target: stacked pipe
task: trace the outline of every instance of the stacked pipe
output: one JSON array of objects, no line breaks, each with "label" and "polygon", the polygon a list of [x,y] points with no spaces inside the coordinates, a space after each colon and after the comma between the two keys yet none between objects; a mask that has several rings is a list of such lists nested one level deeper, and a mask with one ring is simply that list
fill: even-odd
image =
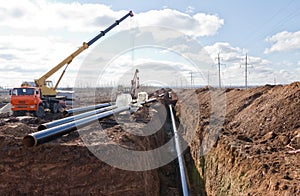
[{"label": "stacked pipe", "polygon": [[102,110],[94,111],[89,112],[90,115],[84,114],[78,114],[82,116],[77,115],[72,118],[69,117],[66,121],[65,119],[58,120],[58,123],[54,121],[52,123],[48,123],[39,129],[47,128],[46,129],[33,133],[26,135],[23,139],[23,144],[28,147],[31,147],[39,145],[47,142],[57,138],[81,128],[90,124],[96,122],[100,119],[107,117],[114,114],[120,113],[126,111],[130,111],[130,106],[125,106],[116,108],[115,106],[111,106],[110,108],[103,108]]},{"label": "stacked pipe", "polygon": [[[23,144],[28,147],[31,147],[39,145],[57,138],[74,131],[78,129],[88,125],[102,118],[118,113],[131,110],[131,106],[127,106],[117,107],[116,105],[112,105],[112,103],[104,103],[96,105],[85,107],[71,109],[65,111],[66,114],[70,114],[79,113],[79,114],[54,121],[47,123],[41,124],[38,128],[38,132],[26,135],[23,139]],[[153,98],[141,103],[141,105],[155,101],[156,101],[156,98]]]},{"label": "stacked pipe", "polygon": [[83,107],[75,108],[67,110],[64,111],[64,113],[65,115],[70,114],[80,113],[85,112],[92,110],[93,110],[109,106],[114,105],[111,103],[102,103],[100,104],[99,104],[91,106]]},{"label": "stacked pipe", "polygon": [[101,113],[107,111],[117,108],[117,106],[113,105],[114,106],[110,106],[102,108],[95,110],[90,111],[82,113],[72,116],[64,118],[54,121],[47,123],[42,124],[38,126],[38,131],[39,131],[53,127],[63,124],[67,123],[83,118],[93,115]]}]

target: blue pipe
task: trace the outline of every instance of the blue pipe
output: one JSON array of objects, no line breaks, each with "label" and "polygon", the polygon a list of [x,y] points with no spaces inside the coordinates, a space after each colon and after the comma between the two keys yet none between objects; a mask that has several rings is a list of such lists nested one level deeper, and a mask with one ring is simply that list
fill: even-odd
[{"label": "blue pipe", "polygon": [[172,104],[169,104],[169,108],[172,122],[173,132],[174,132],[175,144],[178,160],[180,172],[181,182],[183,194],[184,196],[188,196],[189,194],[187,184],[186,176],[184,167],[183,160],[181,152],[181,147],[179,142],[179,138],[177,130],[174,116],[173,111]]},{"label": "blue pipe", "polygon": [[42,124],[38,126],[38,131],[39,131],[53,127],[73,121],[83,118],[100,113],[111,110],[116,108],[118,106],[110,106],[102,108],[99,109],[86,112],[82,113],[77,115],[71,116],[57,120],[50,122]]},{"label": "blue pipe", "polygon": [[103,104],[99,104],[90,106],[77,108],[66,110],[64,112],[65,115],[70,114],[79,113],[86,112],[91,110],[95,110],[100,108],[107,107],[112,105],[112,103],[101,103]]},{"label": "blue pipe", "polygon": [[125,111],[129,111],[131,107],[127,106],[123,106],[112,110],[97,114],[84,118],[74,121],[60,125],[47,129],[30,134],[26,135],[23,139],[23,144],[28,147],[31,147],[39,145],[47,142],[62,136],[69,133],[77,130],[78,129],[98,121],[98,119],[99,119],[115,114]]}]

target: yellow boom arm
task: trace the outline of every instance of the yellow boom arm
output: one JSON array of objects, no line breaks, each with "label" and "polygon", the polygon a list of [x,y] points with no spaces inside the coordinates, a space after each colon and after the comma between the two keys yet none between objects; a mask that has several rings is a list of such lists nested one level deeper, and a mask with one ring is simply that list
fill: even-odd
[{"label": "yellow boom arm", "polygon": [[75,57],[81,53],[81,52],[89,47],[87,43],[84,42],[82,46],[77,50],[65,59],[64,60],[49,71],[40,78],[35,80],[36,85],[41,89],[42,93],[42,95],[47,96],[56,96],[57,92],[56,91],[58,85],[61,79],[65,72],[65,70],[64,70],[55,86],[56,87],[50,87],[46,85],[46,82],[47,78],[48,78],[55,73],[66,64],[70,64]]},{"label": "yellow boom arm", "polygon": [[65,65],[69,65],[75,57],[90,46],[100,38],[105,35],[105,34],[116,26],[125,19],[130,16],[132,17],[134,12],[130,11],[129,13],[124,16],[120,19],[115,21],[113,24],[103,31],[102,31],[96,36],[88,42],[84,42],[82,46],[69,56],[45,74],[40,78],[39,79],[35,79],[36,86],[40,88],[43,96],[56,96],[57,94],[56,90],[58,86],[58,85],[62,78],[65,72],[65,70],[64,69],[59,79],[54,87],[50,86],[47,86],[47,81],[46,81],[49,77],[55,73]]}]

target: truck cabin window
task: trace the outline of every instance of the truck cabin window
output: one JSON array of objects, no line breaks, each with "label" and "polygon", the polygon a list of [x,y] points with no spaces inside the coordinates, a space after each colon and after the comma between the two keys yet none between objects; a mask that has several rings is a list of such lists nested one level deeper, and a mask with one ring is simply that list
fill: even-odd
[{"label": "truck cabin window", "polygon": [[34,89],[30,88],[15,88],[14,90],[13,88],[12,95],[34,95]]}]

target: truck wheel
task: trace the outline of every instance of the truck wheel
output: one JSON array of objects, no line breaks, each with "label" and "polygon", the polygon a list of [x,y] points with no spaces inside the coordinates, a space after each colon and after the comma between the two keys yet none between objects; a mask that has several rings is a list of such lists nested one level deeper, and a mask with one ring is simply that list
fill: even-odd
[{"label": "truck wheel", "polygon": [[38,118],[43,118],[45,115],[44,107],[41,105],[39,105],[37,111],[35,112],[35,116],[40,117]]},{"label": "truck wheel", "polygon": [[23,116],[25,115],[25,112],[23,111],[13,111],[13,115],[14,117]]},{"label": "truck wheel", "polygon": [[54,114],[63,112],[63,107],[61,103],[53,103],[51,110],[52,113]]},{"label": "truck wheel", "polygon": [[60,113],[64,111],[63,106],[61,103],[58,103],[57,110],[58,113]]},{"label": "truck wheel", "polygon": [[54,115],[55,114],[58,112],[58,103],[53,103],[51,107],[51,111]]}]

